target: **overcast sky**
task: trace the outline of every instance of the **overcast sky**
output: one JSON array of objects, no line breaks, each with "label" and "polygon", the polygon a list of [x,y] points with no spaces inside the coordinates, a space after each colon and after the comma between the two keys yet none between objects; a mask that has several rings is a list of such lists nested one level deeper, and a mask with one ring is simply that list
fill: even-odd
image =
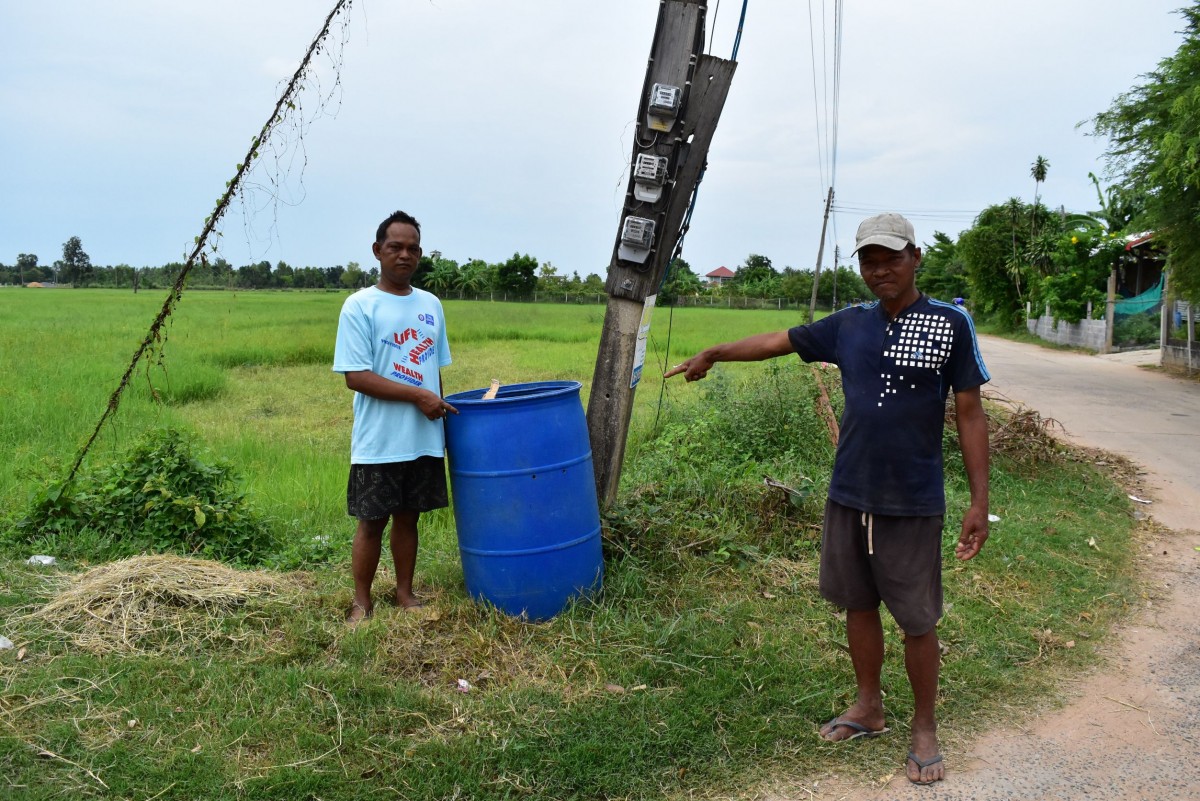
[{"label": "overcast sky", "polygon": [[[617,231],[638,103],[657,12],[656,0],[357,0],[334,40],[345,38],[339,84],[327,58],[318,73],[320,87],[301,96],[310,126],[287,129],[290,140],[254,174],[258,182],[281,181],[276,201],[263,191],[227,214],[219,253],[236,266],[264,259],[298,266],[370,263],[374,228],[392,209],[405,209],[422,221],[425,247],[457,260],[503,261],[519,250],[570,274],[605,273]],[[334,0],[48,0],[0,5],[0,108],[0,263],[14,264],[19,253],[36,253],[44,266],[61,257],[63,242],[78,235],[93,264],[146,266],[181,261]],[[1097,206],[1088,171],[1101,172],[1103,143],[1078,128],[1179,47],[1182,0],[1016,0],[996,4],[954,0],[848,0],[844,6],[834,214],[825,265],[837,243],[846,261],[858,222],[878,209],[909,212],[924,242],[938,229],[956,236],[982,208],[1014,196],[1032,200],[1031,163],[1042,154],[1052,165],[1041,195],[1048,206],[1088,212]],[[723,265],[735,269],[752,253],[768,256],[776,267],[811,268],[816,259],[825,194],[830,184],[835,0],[749,2],[733,85],[716,133],[683,256],[700,275]],[[729,58],[741,2],[709,0],[712,53]],[[333,99],[314,119],[323,92]]]}]

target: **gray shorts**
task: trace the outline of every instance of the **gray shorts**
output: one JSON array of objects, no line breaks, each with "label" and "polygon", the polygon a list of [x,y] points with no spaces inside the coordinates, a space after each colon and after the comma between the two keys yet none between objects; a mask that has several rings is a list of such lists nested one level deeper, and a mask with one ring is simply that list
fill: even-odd
[{"label": "gray shorts", "polygon": [[819,586],[822,597],[842,608],[853,610],[877,609],[882,600],[904,633],[917,637],[935,628],[943,610],[942,561],[941,544],[944,516],[919,517],[872,515],[827,500],[822,541]]},{"label": "gray shorts", "polygon": [[378,520],[387,518],[396,512],[411,511],[423,512],[448,506],[448,497],[443,459],[439,457],[423,456],[411,461],[380,464],[351,464],[347,488],[347,507],[349,515],[361,520]]}]

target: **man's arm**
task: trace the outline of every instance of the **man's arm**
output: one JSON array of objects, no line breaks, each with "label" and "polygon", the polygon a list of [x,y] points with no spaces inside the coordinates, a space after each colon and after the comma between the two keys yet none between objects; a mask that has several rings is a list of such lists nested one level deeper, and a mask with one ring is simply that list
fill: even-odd
[{"label": "man's arm", "polygon": [[444,417],[447,412],[458,414],[458,410],[436,394],[427,389],[415,387],[392,381],[369,370],[364,371],[352,371],[344,373],[346,386],[350,389],[377,399],[413,403],[429,420],[436,420]]},{"label": "man's arm", "polygon": [[988,508],[989,502],[989,441],[987,417],[982,404],[980,388],[976,387],[955,393],[956,417],[957,430],[970,489],[971,504],[964,516],[956,555],[959,560],[969,560],[978,554],[989,536]]},{"label": "man's arm", "polygon": [[719,344],[706,349],[670,369],[664,374],[664,378],[668,378],[684,372],[687,382],[703,379],[716,362],[743,361],[760,361],[788,354],[794,352],[787,331],[782,331],[751,336],[737,341]]}]

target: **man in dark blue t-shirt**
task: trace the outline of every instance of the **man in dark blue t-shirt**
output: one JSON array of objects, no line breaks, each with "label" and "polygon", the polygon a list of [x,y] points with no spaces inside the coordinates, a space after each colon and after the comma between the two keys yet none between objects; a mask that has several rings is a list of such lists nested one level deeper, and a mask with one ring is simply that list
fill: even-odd
[{"label": "man in dark blue t-shirt", "polygon": [[824,521],[819,585],[822,596],[846,611],[848,640],[858,689],[855,704],[819,729],[826,741],[843,741],[887,732],[880,682],[884,649],[879,603],[885,604],[905,635],[905,665],[915,698],[906,774],[913,783],[928,784],[944,778],[935,714],[940,656],[936,625],[942,613],[941,538],[945,509],[942,439],[947,394],[954,391],[956,422],[972,499],[963,519],[955,556],[963,561],[975,557],[988,537],[988,430],[979,387],[991,378],[981,360],[971,319],[961,307],[928,298],[916,289],[915,274],[922,258],[911,223],[898,214],[880,214],[861,223],[855,240],[861,275],[879,301],[843,309],[812,324],[713,346],[666,372],[666,378],[683,372],[688,381],[702,380],[717,361],[759,361],[796,352],[803,360],[834,363],[841,371],[845,404]]}]

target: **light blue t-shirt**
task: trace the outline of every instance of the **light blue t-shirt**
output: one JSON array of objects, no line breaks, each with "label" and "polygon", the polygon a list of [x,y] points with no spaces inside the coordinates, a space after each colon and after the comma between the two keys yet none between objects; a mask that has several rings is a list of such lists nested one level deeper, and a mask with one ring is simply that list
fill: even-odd
[{"label": "light blue t-shirt", "polygon": [[[369,370],[390,380],[426,389],[441,396],[439,369],[451,363],[443,310],[439,299],[430,293],[414,287],[409,295],[400,296],[370,286],[353,294],[344,303],[340,315],[335,346],[333,371],[341,373]],[[444,457],[445,447],[443,422],[428,420],[414,403],[381,400],[356,392],[353,401],[354,417],[351,442],[351,462],[355,464],[374,464],[410,461],[422,456]]]}]

